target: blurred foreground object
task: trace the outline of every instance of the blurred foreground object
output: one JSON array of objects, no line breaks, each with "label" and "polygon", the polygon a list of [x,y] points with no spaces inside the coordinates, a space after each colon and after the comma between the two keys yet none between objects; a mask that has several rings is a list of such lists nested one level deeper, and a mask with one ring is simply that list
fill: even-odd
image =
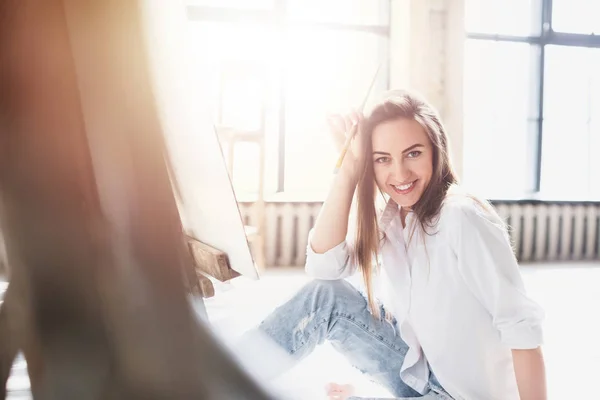
[{"label": "blurred foreground object", "polygon": [[12,277],[0,314],[0,369],[5,383],[15,352],[21,348],[27,360],[34,399],[268,399],[268,395],[233,362],[194,315],[184,290],[184,272],[191,262],[167,167],[164,139],[152,88],[141,24],[141,4],[135,0],[5,0],[0,3],[0,218]]}]

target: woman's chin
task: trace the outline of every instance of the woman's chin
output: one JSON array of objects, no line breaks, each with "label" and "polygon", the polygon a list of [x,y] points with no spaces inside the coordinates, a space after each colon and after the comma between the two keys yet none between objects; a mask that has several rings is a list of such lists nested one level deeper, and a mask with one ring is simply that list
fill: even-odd
[{"label": "woman's chin", "polygon": [[395,193],[388,193],[394,202],[399,206],[406,209],[412,208],[417,202],[418,201],[418,197],[413,195],[413,193],[410,193],[406,195],[399,194],[394,192]]}]

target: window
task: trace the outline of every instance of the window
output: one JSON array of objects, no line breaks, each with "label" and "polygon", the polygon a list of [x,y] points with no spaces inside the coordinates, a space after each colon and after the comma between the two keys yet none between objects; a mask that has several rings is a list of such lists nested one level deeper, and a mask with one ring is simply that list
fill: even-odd
[{"label": "window", "polygon": [[582,34],[592,34],[590,33],[600,34],[600,20],[597,15],[600,15],[600,3],[596,0],[553,0],[552,5],[552,21],[553,29],[558,32],[566,32]]},{"label": "window", "polygon": [[[274,28],[260,24],[207,21],[200,20],[189,24],[190,42],[201,86],[197,89],[209,95],[213,122],[241,129],[253,130],[258,128],[263,105],[265,105],[266,138],[265,161],[267,191],[275,189],[277,174],[277,131],[277,110],[266,106],[278,91],[278,74],[277,67],[271,60],[271,52],[277,41]],[[235,162],[233,166],[233,184],[238,195],[243,196],[256,193],[258,186],[259,153],[257,144],[252,143],[238,143],[233,150],[233,154]],[[229,150],[226,144],[222,142],[224,154],[228,154]]]},{"label": "window", "polygon": [[599,12],[597,1],[546,0],[516,1],[467,0],[465,24],[467,31],[465,54],[464,105],[465,109],[464,134],[464,180],[466,185],[491,198],[534,197],[559,200],[584,200],[600,198],[600,71],[600,37],[590,34],[600,27],[594,16]]},{"label": "window", "polygon": [[[535,63],[537,46],[525,43],[467,40],[465,50],[466,58],[464,76],[465,92],[469,95],[465,97],[464,146],[464,183],[473,190],[491,197],[521,194],[532,190],[531,176],[523,173],[533,165],[531,143],[536,133],[536,107],[532,107],[530,85],[532,68]],[[498,77],[490,80],[490,76]],[[504,61],[511,60],[510,64]]]},{"label": "window", "polygon": [[584,198],[591,194],[598,196],[600,187],[600,173],[598,169],[600,127],[600,49],[562,46],[547,46],[546,55],[544,109],[544,133],[542,147],[541,189],[546,194],[556,197]]},{"label": "window", "polygon": [[465,0],[465,22],[467,31],[480,33],[525,36],[540,34],[540,26],[539,22],[540,16],[537,10],[538,0]]},{"label": "window", "polygon": [[368,25],[377,26],[387,26],[389,17],[389,1],[373,0],[368,1],[361,0],[286,0],[286,9],[288,18],[294,21],[317,22],[324,22],[344,24]]},{"label": "window", "polygon": [[[329,136],[326,120],[327,113],[334,111],[345,112],[360,105],[368,91],[373,77],[385,53],[386,39],[374,34],[362,32],[344,32],[335,30],[317,31],[307,28],[296,28],[289,32],[286,62],[286,109],[285,190],[295,193],[326,193],[330,183],[331,175],[326,173],[333,170],[338,155]],[[386,85],[384,73],[380,73],[376,90],[384,90]]]},{"label": "window", "polygon": [[[238,1],[193,0],[188,2],[188,14],[199,74],[202,78],[204,88],[212,100],[214,120],[246,128],[256,125],[258,112],[255,106],[260,102],[266,105],[265,193],[283,192],[322,198],[330,183],[331,176],[337,155],[326,126],[326,115],[330,112],[343,112],[360,105],[381,62],[387,58],[389,34],[389,0],[329,0],[324,2],[313,0],[266,0]],[[235,166],[233,171],[235,192],[256,192],[257,186],[258,154],[251,146],[239,146],[234,149]],[[388,72],[386,67],[379,72],[374,91],[386,90]],[[237,76],[224,78],[228,71]]]},{"label": "window", "polygon": [[187,0],[187,3],[192,6],[198,6],[221,7],[233,8],[254,9],[269,9],[273,7],[275,0]]}]

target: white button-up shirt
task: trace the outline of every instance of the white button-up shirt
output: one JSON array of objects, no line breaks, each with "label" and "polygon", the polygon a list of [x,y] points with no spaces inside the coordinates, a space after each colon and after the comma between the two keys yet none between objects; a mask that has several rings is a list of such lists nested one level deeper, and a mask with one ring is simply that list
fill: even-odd
[{"label": "white button-up shirt", "polygon": [[[407,216],[405,229],[402,225],[398,206],[390,200],[381,216],[380,227],[386,237],[380,249],[380,268],[377,278],[376,295],[397,319],[401,337],[410,346],[399,375],[406,383],[422,394],[426,390],[430,367],[447,392],[456,399],[476,400],[499,399],[519,399],[518,389],[514,372],[511,349],[532,349],[541,345],[543,310],[527,296],[517,263],[507,235],[502,226],[473,199],[462,195],[449,195],[445,201],[436,225],[430,235],[424,234],[417,228],[411,238],[411,224],[418,223],[411,212]],[[358,269],[349,256],[352,246],[350,234],[347,240],[323,254],[315,253],[308,242],[306,272],[317,279],[342,279],[350,276]]]}]

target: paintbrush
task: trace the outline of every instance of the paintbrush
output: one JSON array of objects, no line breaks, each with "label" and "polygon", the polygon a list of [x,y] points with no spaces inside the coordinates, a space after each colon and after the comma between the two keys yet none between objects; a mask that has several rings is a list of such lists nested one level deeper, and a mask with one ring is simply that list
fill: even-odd
[{"label": "paintbrush", "polygon": [[[341,167],[344,158],[351,144],[352,140],[356,134],[358,130],[358,122],[352,126],[350,134],[347,136],[341,152],[334,169],[334,174],[338,174],[337,173]],[[378,75],[383,63],[380,63],[372,79],[371,83],[364,99],[362,103],[360,108],[360,112],[363,113],[368,100],[375,84]]]}]

